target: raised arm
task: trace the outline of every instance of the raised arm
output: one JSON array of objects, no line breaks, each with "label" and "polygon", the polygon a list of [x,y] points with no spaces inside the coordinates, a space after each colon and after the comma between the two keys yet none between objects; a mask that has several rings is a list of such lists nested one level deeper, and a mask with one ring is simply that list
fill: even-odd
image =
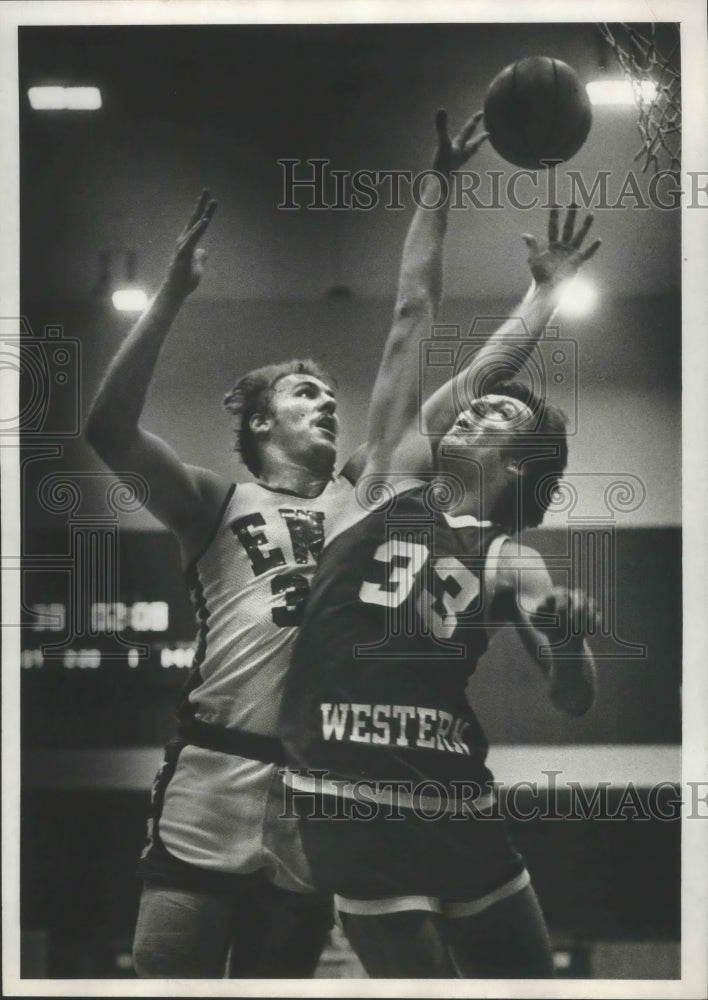
[{"label": "raised arm", "polygon": [[541,556],[536,550],[513,541],[506,541],[499,562],[494,614],[515,625],[524,646],[547,679],[549,697],[558,708],[573,716],[584,715],[593,704],[597,688],[595,663],[585,635],[596,617],[594,607],[582,591],[553,586],[549,573]]},{"label": "raised arm", "polygon": [[146,311],[142,314],[111,362],[88,414],[85,430],[87,440],[108,466],[118,474],[129,471],[143,477],[149,489],[148,509],[179,537],[185,556],[189,557],[206,537],[222,499],[226,484],[213,472],[184,464],[169,445],[141,427],[139,422],[159,354],[174,319],[185,299],[200,283],[207,252],[196,245],[210,222],[216,206],[205,189],[201,195],[187,224],[180,235],[164,281]]},{"label": "raised arm", "polygon": [[419,204],[416,209],[404,244],[393,323],[387,339],[369,406],[365,469],[367,473],[392,471],[394,459],[398,464],[405,451],[405,438],[417,433],[418,413],[420,404],[417,360],[420,339],[430,333],[430,326],[438,309],[442,293],[442,266],[443,244],[447,226],[450,173],[465,163],[486,138],[486,133],[475,134],[482,112],[474,114],[453,141],[448,137],[446,112],[439,110],[436,120],[438,147],[433,166],[439,177],[427,176],[422,189],[421,203],[437,206],[428,209]]},{"label": "raised arm", "polygon": [[427,432],[432,435],[445,433],[471,398],[482,393],[470,392],[471,387],[484,385],[484,392],[493,391],[493,380],[498,377],[500,357],[504,359],[504,376],[520,372],[526,360],[557,307],[566,282],[576,274],[581,265],[595,254],[602,242],[598,239],[583,250],[582,245],[593,221],[591,213],[587,215],[579,229],[575,232],[576,208],[572,206],[568,211],[559,240],[559,212],[556,207],[550,211],[547,243],[541,246],[531,234],[522,234],[529,251],[528,261],[532,282],[523,300],[510,316],[468,360],[468,364],[424,403],[423,415]]}]

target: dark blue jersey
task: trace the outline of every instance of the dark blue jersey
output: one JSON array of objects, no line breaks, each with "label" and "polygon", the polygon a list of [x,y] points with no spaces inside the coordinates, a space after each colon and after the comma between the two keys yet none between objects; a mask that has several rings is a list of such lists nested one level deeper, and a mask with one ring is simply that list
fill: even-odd
[{"label": "dark blue jersey", "polygon": [[487,644],[485,622],[490,596],[484,573],[506,537],[500,528],[466,515],[456,517],[436,508],[429,485],[409,490],[361,519],[330,541],[321,557],[286,681],[279,728],[293,769],[325,770],[329,777],[380,782],[433,780],[445,783],[461,779],[487,786],[492,776],[485,766],[487,740],[466,696],[467,682]]}]

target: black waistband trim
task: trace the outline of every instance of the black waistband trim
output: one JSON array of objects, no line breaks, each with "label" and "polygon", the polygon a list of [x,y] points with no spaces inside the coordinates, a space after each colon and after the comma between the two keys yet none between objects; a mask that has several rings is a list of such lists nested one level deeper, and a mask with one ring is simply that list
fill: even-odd
[{"label": "black waistband trim", "polygon": [[284,765],[285,761],[283,746],[278,738],[236,729],[232,729],[203,722],[197,719],[180,721],[177,737],[189,744],[215,751],[273,764]]}]

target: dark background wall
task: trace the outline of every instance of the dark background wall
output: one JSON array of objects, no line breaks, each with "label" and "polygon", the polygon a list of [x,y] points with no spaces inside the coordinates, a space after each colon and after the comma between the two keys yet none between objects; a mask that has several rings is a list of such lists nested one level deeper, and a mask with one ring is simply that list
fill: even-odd
[{"label": "dark background wall", "polygon": [[[113,311],[107,293],[125,277],[125,252],[135,251],[138,281],[154,293],[193,197],[209,183],[220,204],[206,241],[210,254],[205,280],[176,320],[153,380],[144,423],[173,444],[185,460],[240,478],[220,397],[236,377],[254,366],[294,355],[315,355],[338,380],[343,456],[358,443],[383,339],[389,326],[400,250],[411,209],[358,212],[283,212],[281,157],[327,157],[333,168],[420,169],[428,165],[435,109],[445,105],[455,126],[480,104],[491,76],[514,59],[545,52],[570,62],[585,80],[619,70],[592,24],[465,24],[22,28],[19,38],[21,312],[31,327],[19,380],[30,416],[22,451],[23,523],[18,527],[22,634],[21,698],[22,736],[22,918],[28,975],[103,976],[125,975],[138,889],[132,874],[143,837],[149,787],[187,669],[161,665],[162,650],[188,649],[195,633],[173,542],[142,508],[117,516],[105,503],[110,478],[80,437],[86,407],[131,321]],[[663,776],[677,781],[681,732],[681,212],[629,200],[614,207],[596,207],[595,231],[605,244],[586,272],[600,293],[596,310],[583,319],[559,318],[556,332],[578,364],[565,367],[553,395],[574,417],[568,480],[577,491],[577,504],[553,514],[527,540],[551,556],[553,575],[563,581],[569,536],[610,538],[608,629],[595,637],[600,678],[598,703],[583,720],[566,721],[545,702],[539,677],[513,640],[502,637],[483,660],[469,689],[490,738],[500,777],[533,780],[540,766],[576,769],[587,788],[607,772],[648,788]],[[637,940],[675,942],[679,939],[679,822],[633,820],[514,823],[513,833],[533,872],[556,941]],[[521,231],[544,234],[544,185],[520,189],[541,196],[537,208],[516,210],[503,192],[510,169],[487,145],[474,169],[502,172],[502,203],[499,209],[451,213],[446,264],[446,300],[441,320],[468,332],[475,320],[505,317],[526,290],[527,278]],[[148,647],[133,666],[117,637],[90,633],[75,614],[90,603],[90,575],[77,554],[92,525],[115,546],[113,599],[169,603],[168,631],[123,631],[121,639]],[[616,198],[639,145],[635,109],[597,109],[587,145],[559,173],[561,200],[567,200],[567,168],[578,170],[589,188],[599,171],[609,170],[610,201]],[[71,82],[100,84],[105,104],[100,114],[80,117],[34,114],[25,99],[28,85]],[[77,505],[64,508],[43,489],[53,476],[77,492]],[[630,483],[624,500],[607,507],[607,492],[617,482]],[[66,620],[47,630],[51,604],[65,606]],[[101,288],[101,255],[111,255],[109,282]],[[636,170],[637,190],[646,198],[650,176]],[[47,355],[46,326],[62,335]],[[424,372],[421,387],[441,377]]]},{"label": "dark background wall", "polygon": [[[605,513],[603,476],[628,474],[641,480],[647,495],[615,512],[618,526],[679,524],[681,515],[680,477],[681,301],[677,292],[652,295],[603,298],[591,314],[582,318],[555,317],[538,356],[546,363],[544,378],[551,384],[550,397],[572,416],[568,475],[584,474],[576,516],[596,517]],[[320,360],[337,380],[341,422],[340,454],[343,459],[360,443],[369,395],[392,314],[393,290],[388,298],[289,300],[187,300],[161,353],[143,417],[148,428],[168,439],[186,461],[211,467],[229,479],[248,475],[237,463],[228,416],[220,406],[223,395],[242,373],[260,365],[294,356],[312,356]],[[28,294],[22,310],[35,338],[42,338],[47,325],[59,327],[70,349],[67,384],[59,386],[50,378],[48,393],[28,365],[23,373],[24,405],[29,408],[34,393],[40,392],[45,408],[34,417],[39,433],[25,436],[25,444],[52,441],[51,427],[72,430],[74,435],[55,439],[62,444],[62,456],[39,458],[26,468],[27,523],[49,527],[63,524],[63,518],[53,518],[37,500],[37,485],[45,475],[71,469],[99,471],[104,468],[80,437],[83,417],[102,374],[133,321],[103,301],[44,300]],[[509,289],[505,299],[446,299],[438,323],[459,328],[461,352],[467,344],[478,345],[482,336],[514,311],[526,288],[524,278]],[[440,384],[449,369],[421,367],[421,395]],[[122,519],[126,529],[160,527],[143,510]],[[558,369],[564,380],[551,382],[555,369],[549,357],[559,344],[566,344],[567,362]],[[547,526],[564,527],[565,515],[548,515]]]}]

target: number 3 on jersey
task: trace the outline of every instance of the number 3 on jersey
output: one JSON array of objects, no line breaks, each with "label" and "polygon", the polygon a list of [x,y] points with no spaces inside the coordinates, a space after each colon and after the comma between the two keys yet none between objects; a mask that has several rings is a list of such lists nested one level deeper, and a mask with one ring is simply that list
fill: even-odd
[{"label": "number 3 on jersey", "polygon": [[[255,512],[239,519],[230,525],[231,530],[242,546],[250,562],[254,575],[258,576],[286,564],[286,560],[282,550],[269,542],[265,532],[266,522],[260,513]],[[319,511],[279,508],[279,514],[287,526],[295,562],[304,565],[318,559],[324,540],[324,514]],[[277,573],[271,580],[271,594],[281,597],[282,603],[272,608],[272,622],[279,627],[293,627],[301,624],[305,603],[309,594],[309,579],[301,572]]]},{"label": "number 3 on jersey", "polygon": [[276,575],[271,582],[271,592],[277,596],[282,595],[284,603],[273,608],[271,613],[274,624],[280,627],[286,627],[299,626],[302,622],[304,607],[310,592],[309,580],[299,572]]},{"label": "number 3 on jersey", "polygon": [[[416,601],[416,607],[425,628],[440,638],[449,638],[457,627],[459,614],[465,611],[479,594],[480,584],[478,576],[466,567],[454,556],[434,560],[432,567],[435,576],[431,582],[431,589],[419,586],[420,593]],[[396,539],[392,539],[378,547],[373,557],[377,567],[376,577],[381,577],[380,582],[363,581],[359,596],[362,601],[391,609],[399,607],[409,596],[421,571],[429,559],[429,550],[424,544]]]}]

